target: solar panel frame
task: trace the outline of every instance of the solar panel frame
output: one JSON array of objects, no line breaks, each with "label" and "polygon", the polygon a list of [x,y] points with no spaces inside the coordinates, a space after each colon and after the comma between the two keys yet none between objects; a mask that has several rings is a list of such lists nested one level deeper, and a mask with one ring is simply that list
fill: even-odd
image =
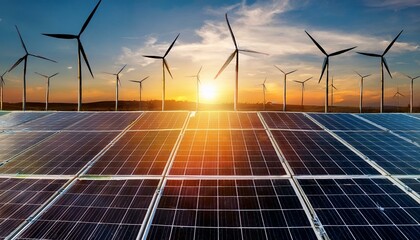
[{"label": "solar panel frame", "polygon": [[402,182],[405,185],[411,189],[410,191],[411,191],[415,192],[419,197],[420,195],[420,178],[399,178],[398,180]]},{"label": "solar panel frame", "polygon": [[381,129],[356,117],[352,114],[342,113],[327,113],[329,114],[321,113],[309,113],[308,115],[324,126],[325,128],[333,131],[338,130],[346,130],[344,131],[352,130],[356,130],[360,131],[361,130],[368,131],[381,130]]},{"label": "solar panel frame", "polygon": [[357,115],[367,120],[383,127],[390,130],[419,130],[420,128],[420,119],[417,119],[404,114],[395,113],[381,114],[373,114],[369,113],[371,114],[359,114]]},{"label": "solar panel frame", "polygon": [[257,129],[251,130],[226,130],[208,129],[206,130],[187,130],[184,132],[175,156],[169,168],[169,175],[188,176],[198,176],[203,175],[216,176],[220,176],[224,175],[229,176],[255,176],[284,175],[288,174],[283,164],[266,131]]},{"label": "solar panel frame", "polygon": [[283,130],[287,129],[292,130],[290,129],[301,130],[321,130],[323,129],[310,119],[303,113],[283,112],[259,112],[267,126],[271,129],[279,129]]},{"label": "solar panel frame", "polygon": [[412,142],[419,144],[420,144],[420,130],[418,131],[392,131],[396,134],[404,138],[406,138]]},{"label": "solar panel frame", "polygon": [[121,131],[125,129],[136,121],[142,114],[141,112],[93,112],[89,117],[81,120],[75,124],[69,126],[64,130],[77,131],[110,131],[114,130],[117,131]]},{"label": "solar panel frame", "polygon": [[207,111],[194,112],[196,113],[191,114],[188,124],[187,129],[263,129],[264,127],[257,113],[258,112],[237,112],[223,111],[221,112]]},{"label": "solar panel frame", "polygon": [[129,130],[142,130],[163,129],[168,129],[173,130],[178,129],[182,129],[188,119],[190,113],[183,111],[167,111],[163,112],[144,112],[138,119],[130,128]]},{"label": "solar panel frame", "polygon": [[298,179],[298,183],[318,217],[320,222],[330,239],[364,239],[368,236],[372,239],[390,238],[395,239],[404,239],[408,238],[412,239],[420,231],[419,218],[418,213],[420,209],[420,204],[394,183],[385,178],[346,178],[319,179],[313,178],[311,179]]},{"label": "solar panel frame", "polygon": [[367,162],[338,140],[327,132],[321,131],[302,131],[270,130],[273,137],[281,152],[283,157],[292,170],[294,175],[381,175],[378,171]]},{"label": "solar panel frame", "polygon": [[346,142],[351,145],[368,158],[389,173],[395,175],[419,175],[420,171],[419,167],[420,161],[420,154],[419,147],[400,138],[388,132],[337,132],[336,134]]}]

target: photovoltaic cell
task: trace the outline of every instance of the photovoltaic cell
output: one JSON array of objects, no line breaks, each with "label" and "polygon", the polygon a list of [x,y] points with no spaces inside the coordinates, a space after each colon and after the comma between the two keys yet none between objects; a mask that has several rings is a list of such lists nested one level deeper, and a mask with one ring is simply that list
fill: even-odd
[{"label": "photovoltaic cell", "polygon": [[57,191],[62,187],[67,180],[27,179],[16,179],[0,178],[0,238],[4,239],[10,234],[32,214],[43,204]]},{"label": "photovoltaic cell", "polygon": [[403,182],[406,185],[412,190],[418,194],[420,194],[420,179],[418,178],[400,178],[399,180]]},{"label": "photovoltaic cell", "polygon": [[102,130],[123,130],[129,125],[137,119],[141,114],[137,112],[99,112],[91,114],[91,116],[80,121],[73,125],[69,126],[66,130],[76,130],[74,131],[81,130],[89,131]]},{"label": "photovoltaic cell", "polygon": [[116,137],[117,133],[113,132],[60,132],[26,152],[22,154],[0,167],[0,173],[5,174],[36,174],[69,175],[73,175],[80,171],[84,166],[110,142]]},{"label": "photovoltaic cell", "polygon": [[159,180],[113,180],[109,181],[103,180],[80,180],[67,191],[18,237],[21,239],[130,239],[135,239],[143,222],[146,213],[156,189]]},{"label": "photovoltaic cell", "polygon": [[9,113],[9,112],[0,111],[0,117]]},{"label": "photovoltaic cell", "polygon": [[146,112],[142,114],[142,115],[131,128],[130,130],[159,129],[182,129],[185,122],[189,114],[188,112]]},{"label": "photovoltaic cell", "polygon": [[410,140],[419,144],[420,144],[420,130],[418,131],[394,131],[394,133],[398,134],[398,135],[406,138]]},{"label": "photovoltaic cell", "polygon": [[107,151],[99,158],[89,170],[87,174],[100,175],[161,175],[168,161],[177,139],[181,131],[128,131]]},{"label": "photovoltaic cell", "polygon": [[316,239],[316,235],[302,206],[289,180],[168,180],[164,189],[146,239],[251,239]]},{"label": "photovoltaic cell", "polygon": [[187,130],[182,139],[170,171],[170,175],[284,175],[286,173],[274,148],[271,143],[267,133],[263,130]]},{"label": "photovoltaic cell", "polygon": [[420,128],[420,119],[413,118],[404,114],[362,114],[358,115],[368,120],[384,127],[390,130],[419,130]]},{"label": "photovoltaic cell", "polygon": [[12,112],[9,114],[5,115],[0,118],[0,129],[14,129],[14,127],[20,124],[39,118],[47,115],[51,113],[49,112]]},{"label": "photovoltaic cell", "polygon": [[256,129],[254,128],[261,129],[263,128],[263,126],[256,112],[196,112],[194,116],[189,119],[188,129]]},{"label": "photovoltaic cell", "polygon": [[326,231],[330,239],[418,239],[420,231],[420,213],[419,215],[420,206],[417,202],[387,179],[300,179],[299,183],[309,200]]},{"label": "photovoltaic cell", "polygon": [[32,121],[20,125],[15,129],[24,130],[47,130],[51,131],[62,130],[76,123],[81,120],[86,118],[92,115],[92,113],[80,112],[56,112],[58,113],[53,113],[42,118],[36,119]]},{"label": "photovoltaic cell", "polygon": [[263,117],[269,128],[276,129],[295,129],[316,130],[321,130],[321,128],[303,114],[301,113],[293,113],[273,112],[261,112],[262,117]]},{"label": "photovoltaic cell", "polygon": [[402,175],[420,175],[420,154],[419,147],[395,136],[390,133],[384,132],[337,132],[338,135],[366,156],[371,160],[376,162],[380,166],[391,174]]},{"label": "photovoltaic cell", "polygon": [[6,161],[36,144],[53,134],[49,132],[5,132],[0,134],[0,163]]},{"label": "photovoltaic cell", "polygon": [[326,114],[310,113],[312,114],[308,114],[315,119],[317,121],[328,129],[331,130],[380,130],[379,128],[360,119],[351,114],[346,114],[342,113],[336,114]]},{"label": "photovoltaic cell", "polygon": [[379,173],[365,161],[348,148],[326,132],[300,131],[289,131],[271,130],[272,133],[286,160],[292,169],[295,175],[356,175],[379,174]]},{"label": "photovoltaic cell", "polygon": [[409,116],[415,117],[419,119],[420,119],[420,113],[412,113],[408,115],[411,115]]}]

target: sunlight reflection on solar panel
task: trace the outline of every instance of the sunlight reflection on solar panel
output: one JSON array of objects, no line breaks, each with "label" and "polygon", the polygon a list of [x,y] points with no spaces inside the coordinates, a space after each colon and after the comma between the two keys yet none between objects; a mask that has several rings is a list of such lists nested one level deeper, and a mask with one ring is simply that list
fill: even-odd
[{"label": "sunlight reflection on solar panel", "polygon": [[5,115],[0,118],[0,129],[14,129],[14,127],[26,122],[51,114],[51,112],[12,112],[9,114]]},{"label": "sunlight reflection on solar panel", "polygon": [[331,130],[380,130],[379,128],[360,119],[356,117],[351,114],[345,114],[341,113],[335,114],[328,113],[330,114],[320,114],[310,113],[312,114],[308,114],[315,119],[317,121],[328,129]]},{"label": "sunlight reflection on solar panel", "polygon": [[250,113],[252,112],[196,112],[194,116],[189,119],[188,129],[253,129],[258,128],[262,130],[263,126],[256,112]]},{"label": "sunlight reflection on solar panel", "polygon": [[0,238],[5,238],[21,224],[43,204],[57,191],[60,189],[67,180],[28,179],[14,179],[0,178]]},{"label": "sunlight reflection on solar panel", "polygon": [[33,120],[27,123],[19,125],[16,129],[34,130],[47,130],[51,131],[56,130],[61,130],[75,123],[92,115],[92,113],[80,112],[59,112],[57,113],[53,113],[45,117]]},{"label": "sunlight reflection on solar panel", "polygon": [[285,171],[275,150],[271,143],[267,134],[264,130],[187,130],[182,139],[170,172],[171,175],[284,175]]},{"label": "sunlight reflection on solar panel", "polygon": [[87,174],[112,175],[161,175],[168,161],[173,148],[180,133],[180,131],[129,131],[124,134],[110,149],[101,156],[89,170]]},{"label": "sunlight reflection on solar panel", "polygon": [[159,180],[79,180],[66,192],[18,237],[22,239],[32,238],[39,239],[87,239],[91,237],[98,239],[135,239],[143,222],[146,213],[157,187]]},{"label": "sunlight reflection on solar panel", "polygon": [[293,113],[273,112],[261,112],[262,117],[263,117],[269,128],[278,129],[296,129],[317,130],[321,130],[321,128],[308,118],[302,113]]},{"label": "sunlight reflection on solar panel", "polygon": [[155,129],[181,129],[183,126],[189,114],[188,112],[145,112],[136,122],[131,128],[130,130]]},{"label": "sunlight reflection on solar panel", "polygon": [[122,130],[124,129],[138,118],[142,114],[135,112],[98,112],[96,113],[92,113],[90,117],[86,118],[75,124],[65,129],[68,130],[84,130],[88,131],[101,130]]},{"label": "sunlight reflection on solar panel", "polygon": [[358,116],[360,116],[368,120],[384,127],[390,130],[419,130],[420,128],[420,119],[416,119],[411,117],[404,114],[361,114]]},{"label": "sunlight reflection on solar panel", "polygon": [[420,131],[394,131],[394,133],[398,134],[398,135],[406,138],[410,140],[419,144],[420,144]]}]

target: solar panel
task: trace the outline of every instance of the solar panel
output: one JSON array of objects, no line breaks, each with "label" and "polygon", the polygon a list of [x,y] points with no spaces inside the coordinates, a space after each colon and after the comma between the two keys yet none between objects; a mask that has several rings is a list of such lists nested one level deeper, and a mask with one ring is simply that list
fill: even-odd
[{"label": "solar panel", "polygon": [[330,239],[418,239],[420,231],[420,217],[419,212],[420,208],[420,204],[387,179],[300,179],[299,183],[306,194],[318,217]]},{"label": "solar panel", "polygon": [[20,153],[24,151],[43,140],[52,135],[52,133],[46,132],[5,132],[0,134],[0,164],[10,159]]},{"label": "solar panel", "polygon": [[161,196],[146,239],[317,239],[314,231],[310,224],[309,219],[303,208],[289,180],[168,180]]},{"label": "solar panel", "polygon": [[137,112],[99,112],[91,114],[91,116],[80,121],[75,124],[70,126],[65,129],[68,130],[76,130],[74,131],[81,130],[89,131],[102,130],[122,130],[135,121],[141,114]]},{"label": "solar panel", "polygon": [[420,113],[412,113],[407,115],[409,115],[409,116],[418,118],[419,120],[420,118]]},{"label": "solar panel", "polygon": [[29,122],[20,125],[15,129],[24,130],[46,130],[53,131],[62,130],[74,124],[77,124],[77,122],[88,117],[92,115],[91,113],[81,112],[59,112],[50,114],[42,118],[39,118]]},{"label": "solar panel", "polygon": [[9,113],[9,112],[0,111],[0,117],[3,115],[5,115]]},{"label": "solar panel", "polygon": [[188,112],[146,112],[142,114],[142,115],[131,128],[130,130],[141,130],[146,129],[144,130],[153,129],[182,129],[189,114]]},{"label": "solar panel", "polygon": [[284,175],[286,173],[274,148],[267,134],[264,130],[187,130],[184,134],[177,152],[172,166],[170,170],[170,175]]},{"label": "solar panel", "polygon": [[371,160],[376,162],[381,167],[392,174],[399,175],[416,175],[420,174],[420,152],[418,147],[391,134],[386,132],[337,132],[338,135],[366,156]]},{"label": "solar panel", "polygon": [[368,120],[384,127],[390,130],[419,130],[420,128],[420,120],[406,115],[404,114],[362,114],[358,115]]},{"label": "solar panel", "polygon": [[276,129],[296,129],[317,130],[322,130],[319,126],[308,118],[302,113],[294,113],[274,112],[261,112],[261,115],[267,124],[269,128]]},{"label": "solar panel", "polygon": [[78,180],[70,189],[61,195],[57,201],[51,206],[24,231],[19,237],[23,239],[29,238],[42,239],[87,239],[91,238],[100,239],[135,239],[143,223],[144,218],[153,196],[155,193],[159,180],[82,180]]},{"label": "solar panel", "polygon": [[45,116],[51,113],[52,112],[12,112],[9,114],[5,115],[0,118],[0,129],[13,129],[13,127],[26,122]]},{"label": "solar panel", "polygon": [[351,114],[345,114],[341,113],[335,114],[328,114],[310,113],[312,114],[308,114],[315,119],[317,121],[328,129],[331,130],[381,130],[378,128],[371,124],[369,124]]},{"label": "solar panel", "polygon": [[161,175],[167,163],[180,133],[181,132],[176,130],[174,131],[128,131],[108,150],[99,158],[89,170],[86,174],[109,175]]},{"label": "solar panel", "polygon": [[416,143],[420,144],[420,131],[394,131],[394,133],[398,134],[398,135],[406,138]]},{"label": "solar panel", "polygon": [[197,112],[189,119],[188,129],[253,129],[258,128],[262,130],[263,126],[256,112]]},{"label": "solar panel", "polygon": [[116,137],[117,133],[113,132],[62,132],[54,135],[28,151],[16,157],[11,161],[0,167],[0,173],[7,174],[36,174],[69,175],[73,175],[80,171],[87,163]]},{"label": "solar panel", "polygon": [[376,170],[342,143],[326,132],[312,131],[291,131],[271,130],[272,133],[281,151],[289,165],[292,169],[295,175],[356,175],[379,174]]},{"label": "solar panel", "polygon": [[420,194],[420,179],[418,178],[400,178],[399,180],[405,184],[407,186],[413,191],[417,193],[418,194]]},{"label": "solar panel", "polygon": [[4,239],[10,234],[27,219],[57,191],[61,188],[67,180],[32,179],[20,179],[0,178],[0,238]]}]

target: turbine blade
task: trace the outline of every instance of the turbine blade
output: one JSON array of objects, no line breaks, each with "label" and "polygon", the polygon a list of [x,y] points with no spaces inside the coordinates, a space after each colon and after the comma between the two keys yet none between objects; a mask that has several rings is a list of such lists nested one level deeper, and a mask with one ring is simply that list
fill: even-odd
[{"label": "turbine blade", "polygon": [[306,30],[305,32],[310,38],[313,42],[319,49],[323,54],[324,52],[324,55],[328,55],[324,49],[322,48],[320,44],[318,44],[318,43]]},{"label": "turbine blade", "polygon": [[96,11],[102,0],[99,0],[99,1],[88,17],[81,29],[81,32],[80,30],[79,37],[82,34],[88,25]]},{"label": "turbine blade", "polygon": [[217,74],[214,79],[216,79],[223,71],[229,64],[235,56],[237,53],[236,49],[228,58],[222,67]]},{"label": "turbine blade", "polygon": [[420,78],[420,76],[417,76],[415,77],[411,80],[416,80],[414,79]]},{"label": "turbine blade", "polygon": [[174,45],[180,34],[179,33],[172,43],[166,52],[163,57],[164,58],[167,56]]},{"label": "turbine blade", "polygon": [[297,83],[303,83],[297,80],[292,80]]},{"label": "turbine blade", "polygon": [[311,77],[307,79],[302,82],[304,83],[312,79],[314,77]]},{"label": "turbine blade", "polygon": [[284,74],[286,75],[286,73],[278,67],[275,65],[274,65],[276,68]]},{"label": "turbine blade", "polygon": [[26,55],[25,56],[17,60],[15,63],[8,71],[9,73],[11,71],[17,66],[25,59]]},{"label": "turbine blade", "polygon": [[338,90],[333,84],[332,87],[336,90]]},{"label": "turbine blade", "polygon": [[239,52],[254,53],[256,54],[269,55],[269,54],[264,53],[256,51],[243,49],[238,49]]},{"label": "turbine blade", "polygon": [[117,74],[117,75],[120,74],[127,65],[128,64],[124,65],[121,69]]},{"label": "turbine blade", "polygon": [[147,55],[143,55],[143,57],[155,59],[163,59],[163,57],[159,56]]},{"label": "turbine blade", "polygon": [[403,75],[410,79],[414,79],[412,77],[406,74],[402,73]]},{"label": "turbine blade", "polygon": [[18,28],[16,24],[15,27],[17,31],[22,45],[26,53],[28,54],[28,52],[22,37]]},{"label": "turbine blade", "polygon": [[327,65],[328,65],[328,57],[325,57],[324,60],[321,74],[319,80],[320,81],[318,82],[319,84],[322,78]]},{"label": "turbine blade", "polygon": [[115,75],[117,74],[106,72],[102,72],[102,73],[110,75]]},{"label": "turbine blade", "polygon": [[405,95],[401,93],[398,93],[403,97],[405,97]]},{"label": "turbine blade", "polygon": [[202,66],[201,66],[197,74],[198,77],[202,69]]},{"label": "turbine blade", "polygon": [[140,83],[144,81],[150,77],[148,76],[139,81]]},{"label": "turbine blade", "polygon": [[117,74],[117,82],[119,85],[120,86],[121,86],[121,82],[119,76]]},{"label": "turbine blade", "polygon": [[354,71],[356,74],[362,78],[364,77],[359,73],[356,71]]},{"label": "turbine blade", "polygon": [[355,47],[344,49],[333,53],[328,56],[335,56],[346,52],[356,48],[356,45]]},{"label": "turbine blade", "polygon": [[137,83],[141,83],[141,81],[133,80],[128,80],[128,81]]},{"label": "turbine blade", "polygon": [[170,71],[167,61],[164,59],[163,60],[164,66],[165,66],[168,72],[172,79],[173,79],[173,77]]},{"label": "turbine blade", "polygon": [[30,56],[42,59],[56,63],[57,63],[57,61],[44,57],[37,55],[31,54],[27,54]]},{"label": "turbine blade", "polygon": [[291,71],[285,74],[287,75],[291,74],[297,71],[298,69]]},{"label": "turbine blade", "polygon": [[264,86],[265,84],[267,79],[266,77],[263,83]]},{"label": "turbine blade", "polygon": [[77,39],[78,36],[77,35],[63,34],[44,34],[46,33],[42,34],[42,35],[55,38],[64,39]]},{"label": "turbine blade", "polygon": [[380,57],[382,56],[378,54],[368,53],[360,52],[356,52],[359,54],[373,57]]},{"label": "turbine blade", "polygon": [[59,74],[60,73],[56,73],[52,75],[48,78],[51,78]]},{"label": "turbine blade", "polygon": [[398,38],[401,34],[403,31],[402,29],[400,32],[388,46],[385,50],[383,54],[381,55],[384,56],[386,54],[393,45]]},{"label": "turbine blade", "polygon": [[382,62],[384,65],[390,77],[392,78],[392,76],[387,63],[385,58],[383,56],[382,58]]},{"label": "turbine blade", "polygon": [[238,50],[238,48],[236,40],[233,32],[229,22],[227,13],[226,12],[225,17],[226,20],[231,36],[235,46],[235,49]]},{"label": "turbine blade", "polygon": [[371,74],[370,74],[363,76],[363,78],[365,78],[371,76]]},{"label": "turbine blade", "polygon": [[87,66],[90,73],[93,79],[94,77],[94,76],[91,69],[90,65],[88,61],[88,59],[83,47],[81,42],[79,41],[81,40],[78,40],[79,50],[81,52]]},{"label": "turbine blade", "polygon": [[48,78],[48,76],[42,74],[37,72],[34,73],[43,77]]}]

